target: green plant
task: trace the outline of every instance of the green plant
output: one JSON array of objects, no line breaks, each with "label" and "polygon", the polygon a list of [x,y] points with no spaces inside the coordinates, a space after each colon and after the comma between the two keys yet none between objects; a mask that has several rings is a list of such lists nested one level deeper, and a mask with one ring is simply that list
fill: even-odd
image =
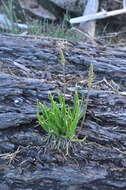
[{"label": "green plant", "polygon": [[63,22],[59,24],[53,23],[55,22],[50,22],[46,19],[41,22],[42,21],[34,21],[30,24],[29,22],[28,24],[29,28],[28,26],[28,33],[32,35],[38,35],[49,36],[59,38],[65,38],[66,36],[66,32],[67,28],[64,23],[65,22]]},{"label": "green plant", "polygon": [[[93,84],[94,76],[93,64],[91,64],[88,71],[87,85],[88,89],[87,95],[86,99],[83,94],[82,101],[83,105],[84,103],[84,111],[81,123],[81,126],[79,131],[81,131],[83,126],[83,124],[85,120],[86,115],[88,107],[89,98],[90,92],[91,89]],[[84,102],[85,99],[85,103]]]},{"label": "green plant", "polygon": [[68,155],[68,150],[70,145],[71,147],[71,142],[79,142],[85,140],[85,137],[84,139],[80,139],[76,137],[75,133],[77,128],[77,126],[81,118],[82,118],[81,125],[79,131],[80,132],[82,128],[84,120],[85,120],[89,98],[89,92],[92,87],[94,76],[93,70],[93,66],[91,63],[88,73],[88,78],[87,83],[88,91],[86,100],[84,103],[84,96],[83,94],[82,99],[79,99],[78,92],[76,88],[73,100],[73,108],[70,108],[70,107],[66,105],[65,98],[66,85],[65,81],[65,58],[63,50],[64,48],[64,42],[63,42],[59,44],[58,43],[58,48],[60,57],[60,61],[63,68],[64,84],[64,96],[62,96],[59,92],[58,97],[59,103],[57,103],[54,99],[53,95],[51,93],[50,96],[51,108],[49,108],[45,105],[40,103],[37,104],[37,117],[40,125],[48,135],[48,136],[53,138],[54,142],[55,145],[59,148],[62,143],[62,140],[65,139],[65,145]]},{"label": "green plant", "polygon": [[58,49],[60,57],[60,62],[62,66],[63,76],[63,84],[64,82],[63,89],[64,95],[65,97],[66,89],[66,79],[65,66],[65,62],[66,62],[63,49],[65,48],[65,44],[63,40],[62,42],[59,42],[58,45]]},{"label": "green plant", "polygon": [[8,28],[10,31],[10,32],[14,33],[18,33],[19,32],[18,28],[15,24],[15,23],[17,20],[15,12],[13,8],[13,0],[7,0],[6,2],[3,0],[1,1],[4,8],[4,10],[8,18],[11,22],[11,26],[8,26]]},{"label": "green plant", "polygon": [[31,22],[33,23],[27,23],[28,25],[28,33],[31,35],[42,35],[43,27],[42,22],[36,21]]},{"label": "green plant", "polygon": [[64,139],[64,138],[69,140],[72,141],[78,141],[80,140],[75,137],[75,133],[77,126],[77,125],[80,119],[83,115],[83,111],[81,108],[80,100],[78,96],[78,91],[76,90],[74,95],[73,104],[73,109],[66,105],[65,100],[65,99],[59,92],[58,97],[59,103],[57,103],[54,99],[53,95],[50,94],[51,109],[50,107],[49,109],[46,105],[39,103],[38,102],[37,109],[37,117],[40,125],[48,134],[53,136],[56,140]]},{"label": "green plant", "polygon": [[32,35],[38,35],[49,36],[59,38],[63,38],[71,40],[81,40],[80,38],[76,37],[76,35],[72,32],[70,32],[70,26],[68,25],[70,17],[69,19],[69,16],[67,12],[64,16],[63,20],[59,21],[61,22],[59,23],[52,21],[47,20],[49,19],[45,19],[41,21],[38,20],[34,21],[33,20],[30,24],[29,22],[27,23],[28,27],[28,33]]},{"label": "green plant", "polygon": [[[23,22],[25,19],[27,26],[28,24],[28,34],[33,35],[38,35],[49,36],[59,38],[65,38],[71,40],[75,40],[79,39],[80,41],[80,38],[77,38],[73,33],[69,32],[69,30],[70,26],[68,24],[70,19],[67,11],[65,15],[64,16],[62,21],[61,19],[60,23],[58,22],[59,23],[52,21],[52,22],[47,19],[43,19],[42,21],[38,20],[34,20],[31,22],[25,14],[25,12],[26,11],[22,10],[21,11],[22,16],[20,17],[23,17]],[[8,26],[9,32],[14,33],[20,33],[20,30],[16,23],[17,23],[18,20],[16,14],[14,7],[14,0],[1,0],[2,4],[4,8],[5,13],[10,21],[11,21],[11,25],[8,25]],[[0,32],[6,32],[2,30],[1,30]],[[8,30],[6,31],[7,33],[8,31]],[[18,16],[19,18],[19,13]]]}]

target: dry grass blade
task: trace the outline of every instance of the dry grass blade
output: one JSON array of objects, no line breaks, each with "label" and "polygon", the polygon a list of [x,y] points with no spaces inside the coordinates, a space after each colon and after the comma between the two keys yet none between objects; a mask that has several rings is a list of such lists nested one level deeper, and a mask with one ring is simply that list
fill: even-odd
[{"label": "dry grass blade", "polygon": [[11,164],[13,160],[15,160],[18,153],[20,153],[22,149],[20,145],[14,153],[8,153],[0,154],[0,158],[1,158],[5,160],[9,160],[9,164]]}]

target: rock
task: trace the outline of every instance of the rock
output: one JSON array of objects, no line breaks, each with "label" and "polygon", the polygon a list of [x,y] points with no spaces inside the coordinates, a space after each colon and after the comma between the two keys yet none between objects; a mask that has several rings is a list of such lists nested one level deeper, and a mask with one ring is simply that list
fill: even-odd
[{"label": "rock", "polygon": [[59,7],[68,11],[69,11],[80,14],[84,11],[84,6],[86,2],[87,1],[81,0],[50,0],[50,2],[52,2],[58,6]]},{"label": "rock", "polygon": [[20,5],[22,9],[26,10],[26,11],[28,15],[28,11],[29,12],[33,15],[39,18],[45,19],[54,20],[56,19],[55,15],[49,11],[50,10],[44,8],[42,5],[38,4],[39,3],[35,0],[30,1],[32,0],[19,0]]}]

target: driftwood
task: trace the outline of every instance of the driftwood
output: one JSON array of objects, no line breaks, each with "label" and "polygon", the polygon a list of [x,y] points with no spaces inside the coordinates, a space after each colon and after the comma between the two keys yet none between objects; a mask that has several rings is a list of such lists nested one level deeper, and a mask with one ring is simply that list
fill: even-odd
[{"label": "driftwood", "polygon": [[[109,11],[103,9],[103,11],[99,12],[97,12],[98,6],[98,2],[97,0],[92,2],[92,0],[90,1],[88,1],[87,5],[86,10],[85,12],[89,14],[83,14],[83,16],[78,17],[70,19],[70,23],[73,24],[81,23],[80,24],[80,26],[85,23],[85,24],[88,23],[94,23],[92,24],[93,28],[89,25],[90,26],[89,29],[89,33],[93,31],[93,29],[95,29],[94,25],[95,21],[95,20],[108,18],[111,17],[123,14],[126,14],[126,0],[123,0],[122,5],[123,8],[121,9]],[[91,35],[92,37],[94,36],[92,35]],[[91,34],[93,34],[92,32]]]},{"label": "driftwood", "polygon": [[[84,32],[88,34],[91,38],[94,38],[95,34],[95,28],[96,22],[94,21],[89,21],[91,22],[86,22],[80,23],[80,24],[79,28]],[[84,11],[83,16],[86,16],[84,15],[88,16],[88,15],[97,13],[99,6],[99,0],[89,0],[87,3],[87,4]]]},{"label": "driftwood", "polygon": [[107,11],[104,10],[104,11],[96,13],[97,14],[92,14],[88,15],[75,18],[71,19],[70,22],[72,24],[74,24],[84,22],[88,22],[93,20],[102,19],[118,15],[122,14],[126,14],[126,8],[124,8],[122,9],[116,10],[107,12]]},{"label": "driftwood", "polygon": [[[126,48],[116,47],[117,48],[96,46],[84,43],[43,37],[26,36],[24,37],[12,35],[12,36],[7,35],[5,36],[1,35],[0,38],[0,103],[0,161],[0,188],[5,189],[9,188],[14,189],[18,188],[23,189],[29,188],[38,189],[44,189],[46,186],[49,189],[89,189],[94,190],[94,188],[100,190],[102,186],[103,190],[115,189],[114,190],[120,189],[122,190],[126,189],[125,162],[125,146],[126,135],[125,131],[126,121],[126,98],[125,94],[126,82]],[[32,121],[36,121],[36,104],[37,100],[44,102],[48,104],[48,93],[57,94],[56,88],[59,88],[62,93],[64,83],[62,66],[60,62],[59,51],[59,46],[63,48],[66,61],[65,67],[67,88],[66,93],[70,95],[75,89],[75,85],[79,86],[79,93],[87,95],[87,89],[83,87],[86,83],[87,71],[91,63],[93,64],[95,77],[93,87],[89,93],[89,99],[88,110],[83,128],[80,134],[80,139],[87,135],[87,141],[76,145],[72,156],[66,160],[65,155],[59,154],[50,150],[43,151],[42,141],[43,135],[37,129]],[[10,160],[10,165],[6,164],[8,159]],[[66,95],[68,103],[69,103],[69,96]],[[14,154],[5,154],[9,152]]]}]

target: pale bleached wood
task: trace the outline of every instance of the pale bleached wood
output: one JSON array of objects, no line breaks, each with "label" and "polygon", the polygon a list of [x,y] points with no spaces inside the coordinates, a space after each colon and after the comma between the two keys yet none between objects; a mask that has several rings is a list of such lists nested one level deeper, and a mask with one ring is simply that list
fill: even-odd
[{"label": "pale bleached wood", "polygon": [[[86,33],[93,38],[95,35],[95,27],[96,23],[95,21],[92,21],[88,22],[84,22],[80,23],[80,24],[79,28],[84,32]],[[90,13],[94,14],[97,13],[99,5],[99,0],[88,0],[88,1],[83,14],[85,16],[86,14],[86,16],[90,15]]]},{"label": "pale bleached wood", "polygon": [[123,0],[123,8],[126,8],[126,0]]},{"label": "pale bleached wood", "polygon": [[93,14],[92,14],[84,16],[78,17],[71,19],[70,18],[70,23],[73,24],[84,22],[90,21],[93,20],[102,19],[118,15],[122,14],[126,14],[126,8],[122,9],[106,12],[108,11],[97,12],[99,13]]}]

